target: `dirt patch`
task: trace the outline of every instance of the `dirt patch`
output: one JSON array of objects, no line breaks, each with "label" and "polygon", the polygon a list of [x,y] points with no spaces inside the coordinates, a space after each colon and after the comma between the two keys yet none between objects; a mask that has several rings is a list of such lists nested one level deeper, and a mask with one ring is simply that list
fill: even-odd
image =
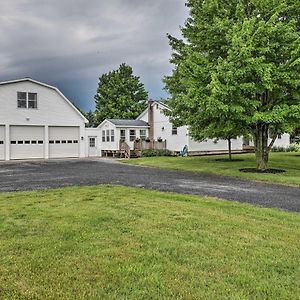
[{"label": "dirt patch", "polygon": [[236,162],[245,161],[242,159],[234,159],[230,160],[227,158],[218,158],[220,159],[215,159],[215,161],[224,162]]},{"label": "dirt patch", "polygon": [[262,170],[254,168],[245,168],[238,170],[245,173],[258,173],[265,174],[263,173],[268,174],[277,174],[286,172],[285,170],[279,169],[268,169]]}]

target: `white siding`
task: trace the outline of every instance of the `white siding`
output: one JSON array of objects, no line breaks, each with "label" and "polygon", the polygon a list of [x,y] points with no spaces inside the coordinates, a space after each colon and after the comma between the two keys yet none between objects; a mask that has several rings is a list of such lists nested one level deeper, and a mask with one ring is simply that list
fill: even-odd
[{"label": "white siding", "polygon": [[44,127],[40,126],[10,126],[10,159],[16,159],[39,158],[44,158],[44,148],[45,144],[44,139]]},{"label": "white siding", "polygon": [[[1,103],[0,117],[1,123],[15,125],[56,125],[65,126],[84,125],[84,120],[80,116],[63,98],[56,90],[28,81],[27,81],[10,84],[0,85],[0,105]],[[31,109],[17,108],[17,92],[28,92],[37,93],[37,109]]]},{"label": "white siding", "polygon": [[0,125],[0,160],[4,160],[5,158],[5,126]]},{"label": "white siding", "polygon": [[[115,125],[108,121],[105,121],[99,128],[98,126],[100,141],[99,139],[100,149],[103,150],[119,150],[119,136],[118,138],[117,133],[116,127]],[[111,138],[111,130],[114,130],[114,140],[112,143]],[[107,130],[109,133],[109,141],[107,141]],[[105,141],[103,141],[103,131],[105,131],[105,136],[104,134]]]},{"label": "white siding", "polygon": [[[228,149],[228,141],[226,140],[220,140],[216,143],[215,144],[214,140],[209,139],[205,141],[201,142],[198,142],[194,141],[190,136],[189,138],[189,142],[188,147],[189,145],[189,151],[227,151]],[[238,138],[236,139],[232,139],[231,142],[231,146],[232,150],[242,150],[243,139],[242,138]]]},{"label": "white siding", "polygon": [[[44,146],[43,155],[38,154],[38,157],[49,158],[48,148],[48,127],[54,126],[63,127],[76,127],[76,138],[79,142],[74,152],[75,147],[68,146],[61,149],[63,153],[51,152],[56,157],[65,157],[70,155],[83,157],[86,155],[85,150],[85,141],[81,141],[85,136],[85,120],[80,114],[60,92],[54,88],[27,80],[0,85],[0,106],[1,104],[0,116],[1,124],[5,124],[6,128],[14,128],[11,126],[22,126],[28,128],[36,126],[43,130]],[[29,146],[24,144],[22,149],[22,144],[19,144],[19,147],[11,147],[11,145],[6,146],[6,159],[12,159],[20,156],[23,158],[32,158],[37,156],[37,152],[31,153]],[[37,109],[17,108],[17,92],[37,93]],[[13,137],[9,135],[7,129],[7,140],[12,140]],[[0,144],[0,160],[3,155]],[[9,153],[11,149],[13,150],[11,154]],[[26,132],[27,136],[31,134]],[[16,134],[12,132],[10,134]]]},{"label": "white siding", "polygon": [[79,157],[79,146],[80,142],[79,127],[49,127],[49,158],[62,158],[67,157],[65,158]]}]

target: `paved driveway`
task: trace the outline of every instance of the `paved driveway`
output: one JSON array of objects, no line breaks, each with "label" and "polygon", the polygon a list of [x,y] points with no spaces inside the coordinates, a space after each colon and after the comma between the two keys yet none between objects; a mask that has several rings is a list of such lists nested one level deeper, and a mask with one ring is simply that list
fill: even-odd
[{"label": "paved driveway", "polygon": [[183,172],[127,165],[112,160],[98,159],[79,159],[77,160],[65,160],[25,162],[9,162],[0,164],[0,192],[45,189],[77,185],[114,184],[137,187],[141,187],[163,191],[168,191],[186,194],[213,196],[225,199],[255,204],[267,207],[275,207],[300,212],[300,188],[296,188],[248,181],[225,177],[199,173]]}]

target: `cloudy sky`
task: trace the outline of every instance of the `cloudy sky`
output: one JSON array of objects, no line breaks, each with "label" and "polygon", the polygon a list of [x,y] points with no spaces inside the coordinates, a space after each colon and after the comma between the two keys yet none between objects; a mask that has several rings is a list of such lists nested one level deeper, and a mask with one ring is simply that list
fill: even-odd
[{"label": "cloudy sky", "polygon": [[0,80],[6,80],[25,77],[30,77],[57,86],[70,100],[75,102],[81,109],[88,110],[94,108],[94,98],[99,76],[103,73],[117,68],[123,61],[132,66],[136,75],[140,76],[148,91],[151,98],[156,99],[167,96],[163,90],[162,77],[170,72],[172,68],[169,61],[171,51],[166,36],[167,32],[179,37],[179,26],[183,25],[187,15],[187,10],[184,4],[185,0],[50,0],[1,0],[0,31]]}]

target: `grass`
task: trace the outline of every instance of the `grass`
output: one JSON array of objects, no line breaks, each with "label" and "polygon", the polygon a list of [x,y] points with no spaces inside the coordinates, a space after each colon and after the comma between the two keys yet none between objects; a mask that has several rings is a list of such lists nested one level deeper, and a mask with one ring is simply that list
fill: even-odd
[{"label": "grass", "polygon": [[296,299],[300,296],[299,277],[299,264],[300,218],[299,214],[214,199],[112,186],[81,187],[44,191],[0,194],[0,299],[7,299],[272,299]]},{"label": "grass", "polygon": [[254,154],[233,155],[233,159],[242,159],[243,161],[224,162],[216,161],[216,159],[227,158],[227,156],[213,156],[191,157],[149,157],[122,161],[126,163],[137,165],[147,166],[186,171],[201,172],[220,175],[237,177],[247,179],[261,181],[266,181],[274,183],[290,185],[300,186],[300,153],[271,153],[270,155],[269,168],[280,169],[286,170],[286,173],[274,174],[242,173],[238,170],[242,168],[252,168],[256,166]]}]

